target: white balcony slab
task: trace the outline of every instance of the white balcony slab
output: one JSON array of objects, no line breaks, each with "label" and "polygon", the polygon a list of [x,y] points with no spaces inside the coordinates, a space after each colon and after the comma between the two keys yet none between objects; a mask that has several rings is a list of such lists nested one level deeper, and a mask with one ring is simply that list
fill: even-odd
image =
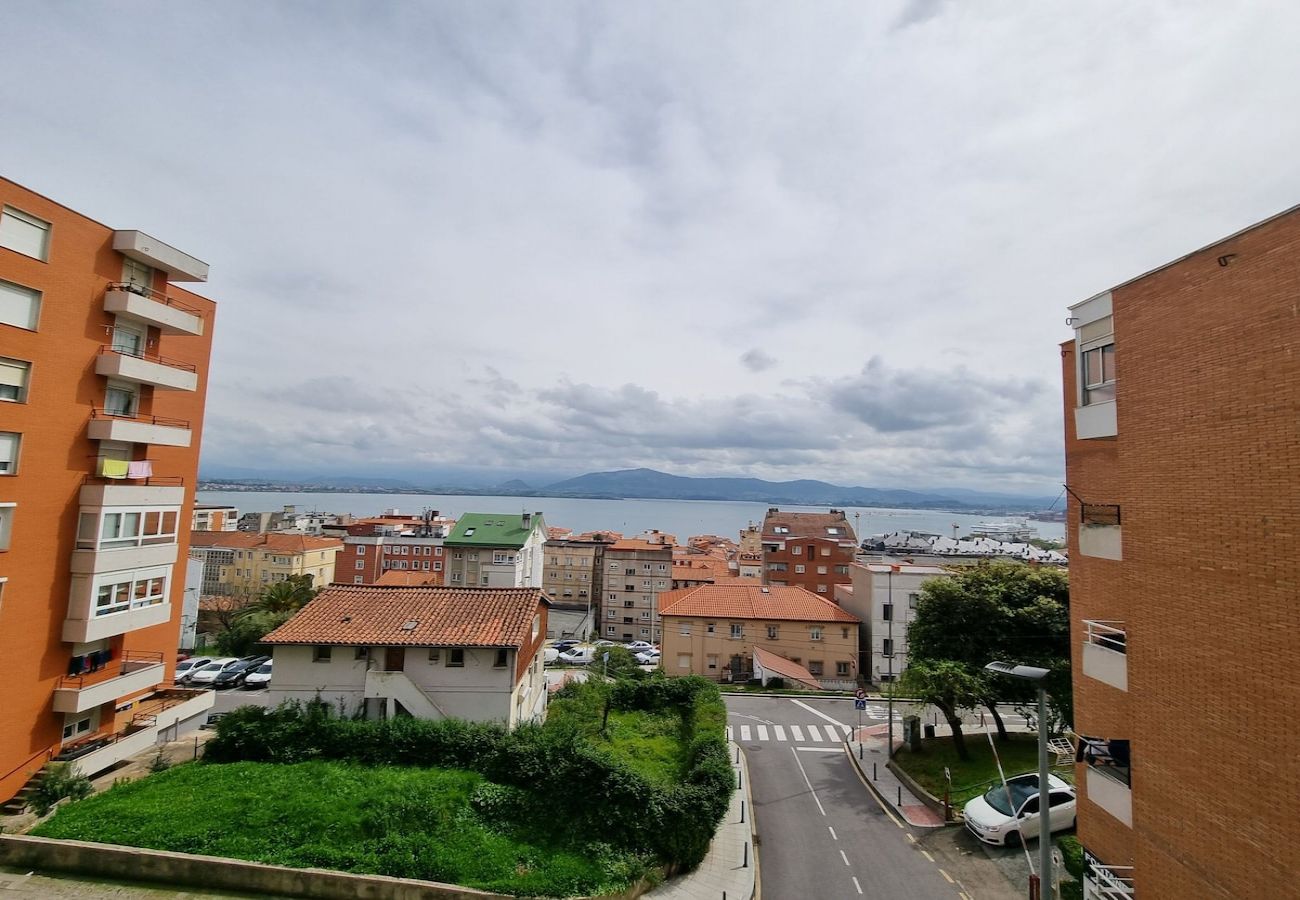
[{"label": "white balcony slab", "polygon": [[124,482],[86,485],[80,488],[79,502],[82,507],[106,507],[127,506],[144,507],[160,506],[171,507],[178,512],[185,500],[185,487],[181,485],[149,485]]},{"label": "white balcony slab", "polygon": [[215,702],[215,690],[204,690],[189,699],[160,711],[156,715],[156,726],[160,731],[186,721],[212,708]]},{"label": "white balcony slab", "polygon": [[[168,603],[128,610],[104,616],[93,616],[90,609],[91,601],[88,589],[83,600],[70,604],[68,616],[64,622],[62,639],[66,642],[83,643],[94,641],[169,622],[172,616],[172,605]],[[74,578],[74,591],[78,580]]]},{"label": "white balcony slab", "polygon": [[1086,790],[1088,799],[1127,826],[1132,827],[1132,792],[1130,787],[1113,778],[1101,773],[1094,767],[1087,767]]},{"label": "white balcony slab", "polygon": [[202,317],[154,296],[148,296],[128,290],[110,289],[105,294],[105,312],[117,315],[158,328],[163,334],[199,336],[204,333],[204,321]]},{"label": "white balcony slab", "polygon": [[[98,681],[83,688],[62,687],[55,690],[53,709],[59,713],[80,713],[109,702],[156,687],[163,682],[166,667],[160,662],[153,664],[141,664],[124,674]],[[137,664],[127,663],[125,667],[129,668]]]},{"label": "white balcony slab", "polygon": [[135,383],[151,385],[158,389],[194,392],[199,384],[197,372],[169,365],[149,359],[116,352],[109,351],[98,354],[96,365],[96,373],[107,377]]},{"label": "white balcony slab", "polygon": [[1085,640],[1083,647],[1082,660],[1083,670],[1085,675],[1108,684],[1120,690],[1127,691],[1127,655]]},{"label": "white balcony slab", "polygon": [[138,230],[119,230],[114,232],[113,249],[128,257],[165,272],[170,282],[206,282],[209,274],[208,264]]},{"label": "white balcony slab", "polygon": [[88,427],[88,437],[93,440],[100,440],[164,446],[189,447],[192,439],[192,433],[189,427],[154,424],[146,421],[114,417],[92,418]]},{"label": "white balcony slab", "polygon": [[147,750],[156,743],[159,729],[155,727],[148,727],[132,733],[96,751],[71,761],[71,767],[80,774],[90,777],[111,767],[117,763]]},{"label": "white balcony slab", "polygon": [[1080,439],[1106,438],[1117,436],[1117,418],[1115,401],[1105,401],[1075,408],[1076,436]]},{"label": "white balcony slab", "polygon": [[1081,524],[1079,530],[1079,553],[1085,556],[1115,560],[1122,560],[1122,525],[1097,525]]},{"label": "white balcony slab", "polygon": [[174,543],[110,549],[90,550],[75,550],[72,555],[71,570],[72,574],[94,574],[176,564],[178,556],[178,546]]}]

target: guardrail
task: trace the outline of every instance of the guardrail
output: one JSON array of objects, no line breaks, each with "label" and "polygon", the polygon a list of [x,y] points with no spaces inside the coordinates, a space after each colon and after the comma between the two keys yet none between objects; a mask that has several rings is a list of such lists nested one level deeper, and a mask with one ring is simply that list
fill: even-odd
[{"label": "guardrail", "polygon": [[1126,634],[1123,621],[1115,620],[1085,620],[1085,642],[1126,655]]},{"label": "guardrail", "polygon": [[190,421],[158,416],[146,416],[133,413],[118,412],[96,407],[91,410],[91,418],[119,419],[136,422],[142,424],[146,424],[189,429],[191,425]]},{"label": "guardrail", "polygon": [[108,291],[122,291],[136,294],[145,298],[202,318],[203,314],[201,310],[178,301],[164,293],[133,283],[110,283],[107,288]]},{"label": "guardrail", "polygon": [[100,669],[80,675],[64,675],[59,678],[57,689],[73,689],[78,690],[155,665],[162,665],[164,661],[163,653],[159,651],[128,651]]},{"label": "guardrail", "polygon": [[101,354],[112,353],[149,362],[184,371],[197,372],[197,367],[190,363],[161,356],[134,351],[124,348],[111,345],[101,345],[99,352]]}]

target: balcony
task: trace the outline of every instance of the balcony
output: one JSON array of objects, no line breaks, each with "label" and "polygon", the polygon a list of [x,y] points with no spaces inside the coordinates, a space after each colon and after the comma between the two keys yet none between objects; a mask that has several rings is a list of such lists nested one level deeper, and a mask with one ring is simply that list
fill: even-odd
[{"label": "balcony", "polygon": [[204,333],[204,321],[198,310],[177,301],[163,293],[150,290],[142,286],[133,284],[110,284],[105,295],[104,306],[106,312],[158,328],[163,334],[199,336]]},{"label": "balcony", "polygon": [[1126,633],[1123,621],[1083,620],[1085,631],[1082,660],[1084,674],[1122,690],[1127,691]]},{"label": "balcony", "polygon": [[138,230],[119,230],[114,232],[113,249],[130,258],[164,272],[170,282],[207,282],[209,265]]},{"label": "balcony", "polygon": [[159,506],[174,507],[178,512],[185,499],[185,487],[180,478],[150,478],[140,483],[125,483],[115,480],[103,480],[92,476],[86,479],[80,490],[79,503],[80,507],[146,507]]},{"label": "balcony", "polygon": [[214,705],[213,691],[168,690],[157,693],[134,706],[132,719],[119,733],[94,735],[63,746],[55,757],[55,761],[68,761],[79,774],[92,776],[122,761],[145,751],[154,745],[168,728],[202,714]]},{"label": "balcony", "polygon": [[1135,897],[1134,882],[1134,866],[1109,866],[1099,862],[1085,847],[1084,856],[1084,865],[1085,895],[1096,900],[1131,900]]},{"label": "balcony", "polygon": [[1075,407],[1076,438],[1081,439],[1112,438],[1117,436],[1117,418],[1115,401],[1111,400]]},{"label": "balcony", "polygon": [[168,543],[111,548],[80,549],[73,551],[70,570],[74,574],[85,575],[171,565],[176,563],[178,555],[178,546],[173,535]]},{"label": "balcony", "polygon": [[108,377],[141,384],[151,385],[158,389],[192,392],[198,388],[198,376],[196,366],[163,357],[132,353],[126,350],[102,346],[96,362],[95,373]]},{"label": "balcony", "polygon": [[54,693],[53,709],[58,713],[80,713],[109,702],[156,687],[164,680],[165,669],[162,652],[128,652],[119,660],[114,660],[103,670],[82,675],[62,677]]},{"label": "balcony", "polygon": [[1119,779],[1105,773],[1105,769],[1089,766],[1086,775],[1086,791],[1088,799],[1096,805],[1127,826],[1132,827],[1132,796],[1131,787]]},{"label": "balcony", "polygon": [[192,437],[189,421],[153,416],[116,415],[101,409],[94,409],[88,427],[88,437],[92,440],[99,440],[178,447],[190,447]]},{"label": "balcony", "polygon": [[170,601],[149,606],[131,607],[105,615],[94,615],[91,579],[74,575],[73,582],[74,599],[69,605],[69,613],[63,624],[62,640],[71,643],[88,643],[169,622],[173,616]]}]

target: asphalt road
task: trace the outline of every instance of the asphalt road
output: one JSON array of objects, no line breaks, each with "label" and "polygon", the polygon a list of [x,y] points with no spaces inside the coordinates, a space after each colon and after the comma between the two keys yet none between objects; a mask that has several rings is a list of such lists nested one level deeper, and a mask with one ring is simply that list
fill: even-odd
[{"label": "asphalt road", "polygon": [[[838,738],[845,726],[857,725],[856,714],[850,702],[727,695],[728,724],[748,757],[758,834],[761,892],[764,900],[793,900],[866,897],[884,900],[931,900],[935,898],[1009,898],[1021,896],[978,848],[965,848],[956,829],[915,832],[885,810],[863,784]],[[980,886],[978,892],[967,884],[968,879]]]}]

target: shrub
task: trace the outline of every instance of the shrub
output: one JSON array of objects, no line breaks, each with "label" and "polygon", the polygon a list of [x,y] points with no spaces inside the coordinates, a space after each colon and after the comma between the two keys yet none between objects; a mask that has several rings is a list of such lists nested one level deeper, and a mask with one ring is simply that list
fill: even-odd
[{"label": "shrub", "polygon": [[1082,845],[1076,835],[1066,835],[1057,839],[1057,844],[1061,851],[1065,869],[1076,879],[1082,879],[1084,866]]},{"label": "shrub", "polygon": [[35,812],[42,816],[48,813],[60,800],[69,799],[76,801],[86,798],[93,790],[90,780],[76,771],[70,763],[53,763],[46,768],[44,776],[38,783],[31,796],[31,804]]}]

